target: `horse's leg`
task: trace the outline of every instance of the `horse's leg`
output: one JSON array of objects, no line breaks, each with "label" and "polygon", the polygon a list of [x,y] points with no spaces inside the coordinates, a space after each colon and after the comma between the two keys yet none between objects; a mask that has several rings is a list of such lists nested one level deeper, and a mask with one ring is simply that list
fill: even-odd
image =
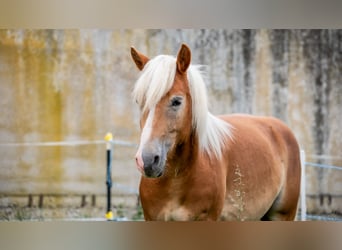
[{"label": "horse's leg", "polygon": [[294,221],[297,213],[297,202],[291,202],[286,204],[284,203],[286,199],[287,198],[282,197],[282,198],[276,200],[274,204],[272,206],[267,212],[261,219],[263,221]]},{"label": "horse's leg", "polygon": [[293,164],[289,166],[286,179],[280,192],[273,203],[271,207],[267,212],[260,220],[295,220],[297,212],[298,203],[300,190],[300,179],[301,171],[299,159],[292,159]]},{"label": "horse's leg", "polygon": [[275,201],[272,206],[267,212],[261,219],[263,221],[294,221],[297,213],[297,207],[298,203],[296,198],[296,200],[293,199],[293,194],[292,194],[287,197],[286,194],[280,194]]}]

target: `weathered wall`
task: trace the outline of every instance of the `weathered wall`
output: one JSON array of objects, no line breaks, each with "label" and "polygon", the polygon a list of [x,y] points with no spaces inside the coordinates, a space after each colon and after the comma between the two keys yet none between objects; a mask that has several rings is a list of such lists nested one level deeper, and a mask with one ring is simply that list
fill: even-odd
[{"label": "weathered wall", "polygon": [[[131,45],[151,56],[162,54],[176,54],[182,41],[192,48],[193,63],[207,65],[208,90],[211,110],[214,114],[240,112],[262,115],[273,115],[285,121],[293,130],[301,146],[306,152],[308,161],[317,162],[342,166],[342,133],[340,129],[342,122],[341,108],[342,102],[342,30],[105,30],[0,30],[0,143],[84,140],[100,140],[109,131],[113,132],[116,138],[138,142],[138,110],[130,95],[138,71],[130,58],[129,49]],[[105,156],[103,144],[71,147],[0,146],[0,192],[85,192],[104,192]],[[323,193],[342,194],[342,174],[333,170],[320,170],[308,168],[308,193]],[[135,169],[133,157],[135,149],[115,147],[114,181],[136,188],[139,175]],[[314,155],[333,156],[318,159]]]}]

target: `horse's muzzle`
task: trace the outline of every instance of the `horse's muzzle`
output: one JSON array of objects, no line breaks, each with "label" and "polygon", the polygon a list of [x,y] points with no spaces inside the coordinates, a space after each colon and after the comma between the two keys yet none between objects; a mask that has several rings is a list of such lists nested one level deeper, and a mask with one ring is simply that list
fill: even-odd
[{"label": "horse's muzzle", "polygon": [[144,152],[143,150],[142,154],[142,158],[144,163],[144,167],[143,168],[144,172],[147,177],[155,178],[160,177],[163,173],[164,167],[163,156],[158,152]]},{"label": "horse's muzzle", "polygon": [[165,146],[161,143],[157,143],[155,142],[145,146],[141,151],[137,153],[136,158],[137,168],[138,166],[139,171],[147,177],[153,178],[157,178],[161,176],[162,176],[165,167],[166,157]]}]

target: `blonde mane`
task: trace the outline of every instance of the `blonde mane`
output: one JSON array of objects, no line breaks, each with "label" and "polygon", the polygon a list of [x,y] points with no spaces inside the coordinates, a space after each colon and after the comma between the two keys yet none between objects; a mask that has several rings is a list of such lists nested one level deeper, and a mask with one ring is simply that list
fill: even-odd
[{"label": "blonde mane", "polygon": [[[190,65],[187,73],[189,84],[190,92],[192,99],[192,125],[198,136],[200,149],[205,152],[210,156],[214,154],[219,159],[222,155],[222,148],[226,143],[228,138],[231,138],[231,126],[227,123],[211,114],[208,108],[206,86],[202,74],[198,66]],[[145,66],[135,85],[133,92],[133,97],[140,106],[141,110],[145,111],[153,108],[172,87],[176,71],[176,57],[165,55],[159,55],[148,62]]]}]

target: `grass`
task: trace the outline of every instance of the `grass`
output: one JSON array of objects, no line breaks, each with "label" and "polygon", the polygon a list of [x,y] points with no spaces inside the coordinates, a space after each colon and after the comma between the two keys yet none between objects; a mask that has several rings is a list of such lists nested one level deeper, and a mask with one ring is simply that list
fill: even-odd
[{"label": "grass", "polygon": [[140,204],[137,208],[137,209],[136,213],[132,216],[132,220],[137,221],[144,220],[143,211],[141,206]]},{"label": "grass", "polygon": [[[83,207],[45,207],[41,208],[35,207],[19,206],[14,204],[4,207],[0,207],[0,221],[24,221],[35,220],[33,221],[56,220],[88,219],[97,218],[105,218],[106,209],[103,207],[93,207],[89,206]],[[119,204],[113,207],[113,212],[115,218],[131,220],[143,220],[143,214],[141,206],[135,207],[128,207],[123,204]]]},{"label": "grass", "polygon": [[4,220],[8,221],[15,220],[19,221],[32,220],[42,220],[42,218],[39,210],[26,207],[21,207],[17,205],[13,204],[8,207],[1,209],[0,210],[0,220]]}]

